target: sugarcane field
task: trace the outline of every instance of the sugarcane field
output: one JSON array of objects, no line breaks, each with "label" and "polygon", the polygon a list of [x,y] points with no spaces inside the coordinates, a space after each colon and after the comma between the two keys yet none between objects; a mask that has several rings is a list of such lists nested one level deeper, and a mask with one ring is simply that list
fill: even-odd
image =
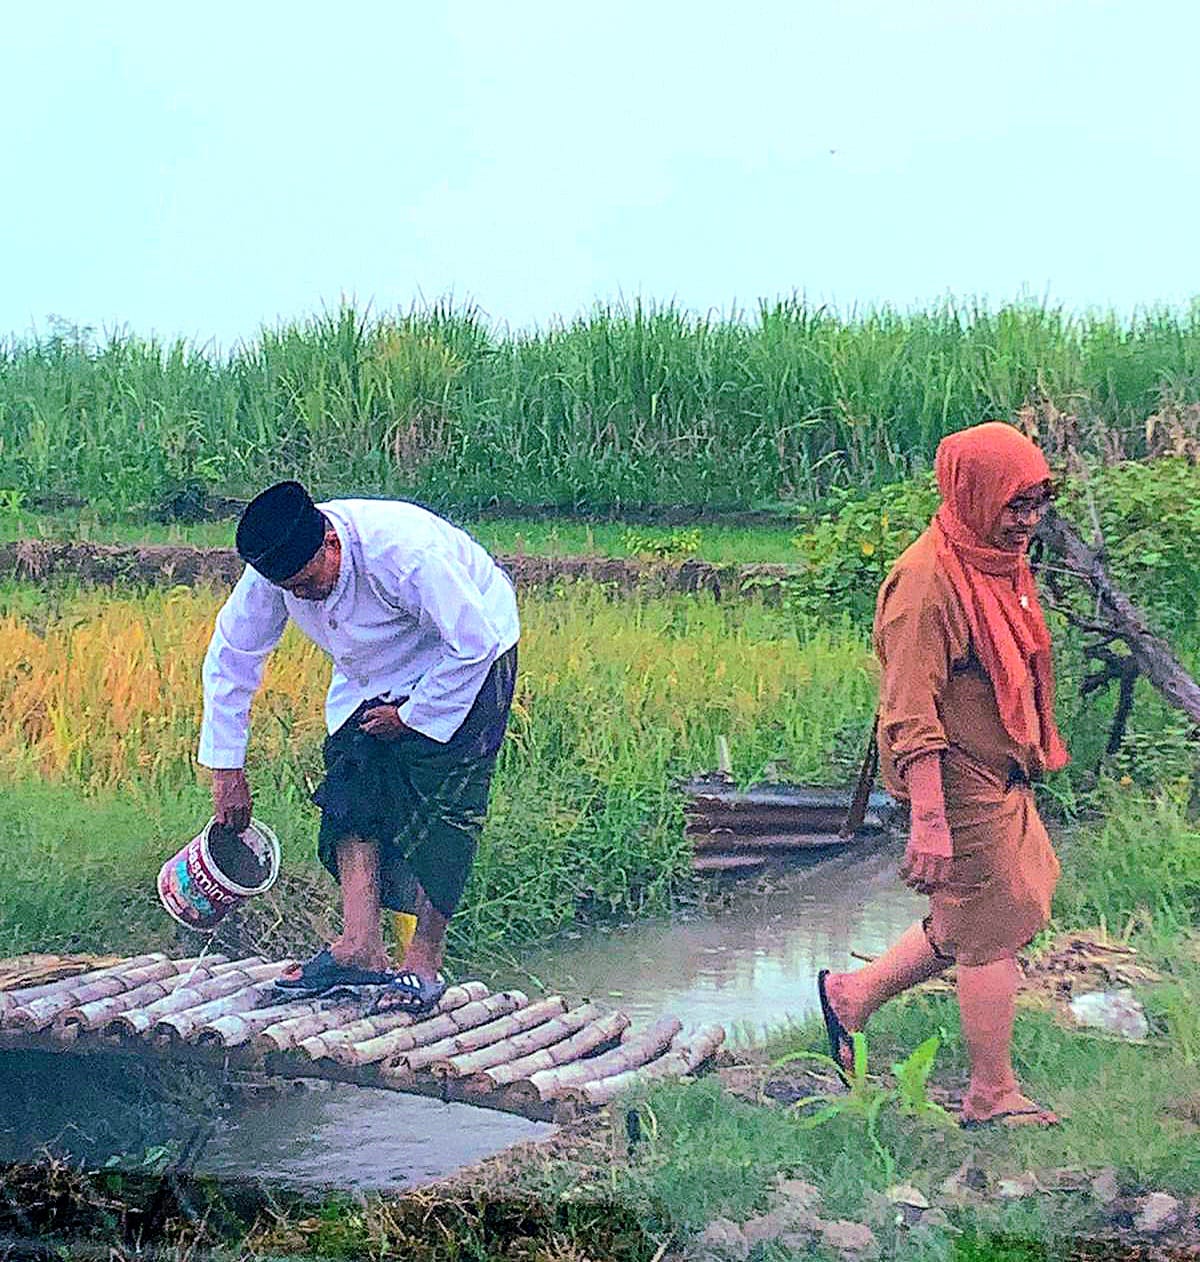
[{"label": "sugarcane field", "polygon": [[383,1262],[1167,1262],[1200,1257],[1200,302],[1194,268],[1194,57],[1200,14],[1157,6],[760,5],[720,11],[699,6],[237,6],[14,7],[6,24],[9,185],[0,354],[0,1262]]}]

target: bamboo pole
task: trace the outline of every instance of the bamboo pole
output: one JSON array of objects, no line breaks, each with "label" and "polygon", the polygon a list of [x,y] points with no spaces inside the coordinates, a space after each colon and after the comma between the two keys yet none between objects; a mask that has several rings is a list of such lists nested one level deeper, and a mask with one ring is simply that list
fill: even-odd
[{"label": "bamboo pole", "polygon": [[585,1082],[640,1067],[663,1052],[683,1027],[677,1018],[664,1017],[645,1030],[630,1037],[618,1047],[607,1053],[563,1066],[534,1073],[530,1078],[513,1083],[507,1090],[514,1103],[552,1100]]},{"label": "bamboo pole", "polygon": [[219,975],[221,967],[228,964],[227,957],[216,955],[172,976],[149,982],[118,995],[100,999],[68,1009],[60,1015],[54,1034],[63,1041],[72,1041],[79,1033],[102,1028],[119,1014],[155,1002],[194,980],[206,980]]},{"label": "bamboo pole", "polygon": [[505,1039],[471,1052],[466,1052],[432,1064],[429,1069],[436,1075],[455,1078],[478,1074],[487,1069],[517,1060],[562,1041],[602,1015],[602,1011],[596,1004],[587,1004],[571,1012],[562,1011],[537,1025]]},{"label": "bamboo pole", "polygon": [[[377,1038],[394,1030],[412,1026],[416,1020],[412,1013],[392,1012],[363,1018],[348,1025],[333,1028],[298,1042],[297,1046],[313,1060],[328,1059],[338,1060],[340,1050]],[[437,1007],[437,1013],[449,1012],[488,996],[488,987],[482,982],[473,980],[447,989]]]},{"label": "bamboo pole", "polygon": [[413,1074],[459,1054],[472,1052],[510,1038],[531,1028],[566,1010],[565,1000],[560,996],[553,996],[538,1003],[519,1008],[494,1020],[449,1036],[437,1042],[418,1047],[389,1060],[387,1067],[389,1076],[397,1078],[406,1073]]},{"label": "bamboo pole", "polygon": [[275,977],[293,965],[289,961],[269,966],[275,974],[205,1003],[160,1017],[151,1028],[150,1035],[151,1040],[161,1046],[186,1042],[211,1020],[255,1009],[276,993],[274,985]]},{"label": "bamboo pole", "polygon": [[853,839],[844,838],[835,832],[785,833],[767,835],[716,832],[692,835],[693,851],[697,853],[737,853],[749,851],[788,851],[853,844]]},{"label": "bamboo pole", "polygon": [[343,1022],[362,1018],[364,1009],[371,1001],[377,989],[372,987],[371,993],[358,996],[351,1000],[342,1000],[335,1005],[320,1012],[294,1017],[276,1022],[259,1031],[254,1038],[255,1049],[261,1053],[287,1051],[305,1039],[318,1035],[324,1030],[337,1027]]},{"label": "bamboo pole", "polygon": [[274,1025],[323,1014],[329,1010],[335,1002],[325,997],[310,997],[215,1018],[193,1033],[191,1041],[202,1046],[217,1046],[228,1049],[240,1046],[248,1042],[262,1031]]},{"label": "bamboo pole", "polygon": [[178,988],[168,995],[142,1008],[121,1012],[102,1029],[105,1035],[127,1039],[139,1037],[151,1029],[157,1020],[167,1015],[192,1009],[221,996],[230,994],[255,981],[278,975],[279,965],[266,963],[255,957],[222,966],[219,974],[205,980],[193,981]]},{"label": "bamboo pole", "polygon": [[19,1007],[10,1010],[5,1016],[5,1025],[10,1028],[30,1032],[44,1030],[64,1012],[74,1007],[131,990],[145,983],[176,975],[175,963],[165,958],[158,961],[112,974],[58,993],[31,1000]]},{"label": "bamboo pole", "polygon": [[[622,1033],[630,1025],[630,1018],[626,1013],[618,1011],[606,1014],[584,1026],[569,1038],[516,1060],[489,1068],[467,1079],[463,1086],[472,1094],[486,1094],[531,1076],[540,1071],[553,1069],[580,1059],[599,1048],[619,1040]],[[575,1014],[569,1012],[562,1020],[566,1022]]]},{"label": "bamboo pole", "polygon": [[113,965],[80,973],[50,982],[10,990],[0,993],[0,1019],[5,1013],[33,1001],[74,991],[85,985],[140,967],[160,961],[166,958],[162,953],[149,953],[118,961]]},{"label": "bamboo pole", "polygon": [[766,861],[763,856],[751,854],[705,854],[693,858],[692,869],[697,872],[716,871],[748,870],[764,866]]},{"label": "bamboo pole", "polygon": [[502,991],[438,1014],[349,1046],[331,1048],[331,1058],[343,1065],[372,1065],[410,1049],[435,1042],[457,1030],[466,1030],[507,1012],[512,1012],[528,1001],[520,991]]},{"label": "bamboo pole", "polygon": [[527,1005],[529,999],[520,991],[498,992],[436,1017],[355,1045],[345,1050],[346,1056],[339,1055],[340,1049],[334,1049],[336,1059],[349,1065],[362,1065],[385,1061],[380,1073],[387,1073],[392,1059],[415,1048],[430,1045],[456,1033],[480,1026]]},{"label": "bamboo pole", "polygon": [[439,1077],[462,1077],[461,1063],[467,1063],[467,1073],[509,1060],[545,1046],[564,1037],[559,1020],[567,1011],[567,1002],[562,996],[553,996],[503,1019],[501,1023],[511,1031],[480,1047],[467,1048],[428,1062],[429,1071]]},{"label": "bamboo pole", "polygon": [[27,953],[0,960],[0,993],[31,989],[115,966],[121,963],[123,957],[116,955],[63,955],[47,953]]},{"label": "bamboo pole", "polygon": [[598,1079],[588,1081],[564,1092],[564,1100],[577,1106],[600,1107],[627,1090],[647,1082],[669,1077],[681,1077],[692,1072],[711,1057],[725,1040],[725,1031],[720,1025],[710,1025],[698,1030],[689,1040],[675,1040],[667,1053],[639,1067]]}]

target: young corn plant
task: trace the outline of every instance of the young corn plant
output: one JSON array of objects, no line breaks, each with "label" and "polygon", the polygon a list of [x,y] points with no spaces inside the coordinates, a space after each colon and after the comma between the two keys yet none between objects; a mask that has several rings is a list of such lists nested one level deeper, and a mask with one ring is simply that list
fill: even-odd
[{"label": "young corn plant", "polygon": [[886,1179],[892,1181],[896,1174],[896,1158],[881,1142],[878,1132],[878,1121],[884,1109],[891,1105],[903,1116],[942,1126],[954,1126],[952,1115],[928,1097],[927,1085],[941,1042],[941,1034],[931,1035],[905,1058],[891,1067],[895,1085],[886,1086],[869,1073],[866,1033],[855,1031],[850,1033],[853,1051],[852,1065],[848,1068],[823,1053],[804,1051],[790,1053],[773,1062],[772,1068],[803,1061],[834,1069],[846,1088],[844,1093],[815,1093],[796,1100],[791,1108],[800,1114],[799,1125],[806,1130],[819,1127],[841,1116],[860,1121]]}]

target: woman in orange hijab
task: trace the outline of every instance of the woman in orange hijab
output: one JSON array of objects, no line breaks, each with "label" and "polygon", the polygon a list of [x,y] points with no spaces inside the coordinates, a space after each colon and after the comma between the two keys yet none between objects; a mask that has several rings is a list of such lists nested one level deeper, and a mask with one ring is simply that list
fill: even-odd
[{"label": "woman in orange hijab", "polygon": [[818,989],[833,1054],[848,1065],[850,1038],[886,1000],[955,964],[962,1028],[971,1063],[970,1083],[961,1108],[963,1125],[1057,1123],[1057,1117],[1022,1094],[1012,1067],[1011,1042],[1019,970],[1015,956],[1048,922],[1059,865],[1034,805],[1031,781],[1069,761],[1054,722],[1050,641],[1025,553],[1050,494],[1050,470],[1040,450],[1014,428],[994,421],[950,435],[939,445],[934,467],[943,502],[927,531],[902,555],[878,594],[874,644],[882,669],[878,733],[884,782],[895,797],[911,804],[911,832],[901,873],[912,887],[930,896],[930,913],[875,962],[853,973],[820,973]]}]

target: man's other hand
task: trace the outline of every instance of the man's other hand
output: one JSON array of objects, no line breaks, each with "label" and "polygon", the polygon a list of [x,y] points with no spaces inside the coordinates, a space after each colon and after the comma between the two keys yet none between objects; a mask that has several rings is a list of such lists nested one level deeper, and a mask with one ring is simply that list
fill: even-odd
[{"label": "man's other hand", "polygon": [[385,703],[365,711],[359,724],[360,730],[375,737],[386,740],[395,739],[412,730],[400,719],[397,704]]}]

